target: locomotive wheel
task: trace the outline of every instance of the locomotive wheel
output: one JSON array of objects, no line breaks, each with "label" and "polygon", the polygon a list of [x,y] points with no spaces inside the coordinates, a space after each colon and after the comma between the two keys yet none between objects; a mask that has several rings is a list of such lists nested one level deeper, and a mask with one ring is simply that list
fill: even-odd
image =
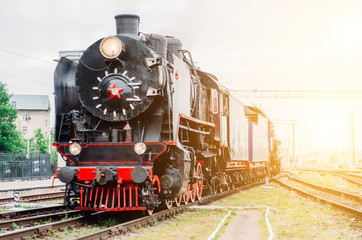
[{"label": "locomotive wheel", "polygon": [[182,194],[183,198],[182,198],[185,205],[187,205],[189,201],[190,197],[190,184],[189,184],[185,193]]},{"label": "locomotive wheel", "polygon": [[191,185],[190,194],[190,201],[193,203],[195,201],[197,193],[197,183]]},{"label": "locomotive wheel", "polygon": [[[154,175],[152,181],[152,186],[153,190],[150,192],[154,195],[158,194],[160,192],[161,186],[159,178],[157,175]],[[145,215],[151,216],[153,213],[154,209],[149,209],[145,210]]]},{"label": "locomotive wheel", "polygon": [[146,209],[148,210],[144,210],[144,214],[147,216],[152,216],[153,215],[153,211],[155,210],[151,209]]},{"label": "locomotive wheel", "polygon": [[197,166],[197,172],[196,170],[197,176],[201,177],[201,180],[197,181],[196,186],[197,184],[196,189],[196,198],[199,202],[201,200],[203,188],[203,177],[202,168],[200,163],[198,163]]},{"label": "locomotive wheel", "polygon": [[[152,192],[154,195],[155,193],[156,192],[157,195],[160,191],[161,189],[161,184],[158,176],[156,175],[153,176],[152,185],[153,189],[154,189]],[[156,190],[155,192],[154,190]]]},{"label": "locomotive wheel", "polygon": [[233,188],[236,186],[238,186],[240,181],[238,173],[234,173],[232,178],[233,180],[233,186],[234,184]]},{"label": "locomotive wheel", "polygon": [[174,200],[176,207],[179,207],[181,204],[183,195],[179,195],[181,196],[176,197]]},{"label": "locomotive wheel", "polygon": [[245,184],[244,183],[244,178],[242,174],[238,173],[239,179],[239,185],[238,186]]},{"label": "locomotive wheel", "polygon": [[230,184],[230,189],[234,189],[235,187],[235,183],[236,183],[235,179],[236,178],[230,175],[229,176],[230,183],[229,186]]},{"label": "locomotive wheel", "polygon": [[164,204],[167,209],[171,209],[173,202],[173,200],[171,199],[165,199],[164,202]]},{"label": "locomotive wheel", "polygon": [[250,171],[247,173],[248,179],[248,183],[252,183],[252,173]]},{"label": "locomotive wheel", "polygon": [[216,181],[211,181],[211,189],[213,194],[217,194],[217,192]]},{"label": "locomotive wheel", "polygon": [[256,180],[256,175],[253,171],[252,176],[252,182],[255,182]]}]

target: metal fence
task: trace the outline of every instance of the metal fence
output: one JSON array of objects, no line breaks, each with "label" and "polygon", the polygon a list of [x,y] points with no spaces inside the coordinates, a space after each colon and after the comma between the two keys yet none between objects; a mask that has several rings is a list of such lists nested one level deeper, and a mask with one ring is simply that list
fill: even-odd
[{"label": "metal fence", "polygon": [[44,179],[50,179],[51,173],[51,165],[50,154],[30,154],[28,158],[26,154],[8,153],[0,153],[0,181],[9,181],[19,179],[23,180]]}]

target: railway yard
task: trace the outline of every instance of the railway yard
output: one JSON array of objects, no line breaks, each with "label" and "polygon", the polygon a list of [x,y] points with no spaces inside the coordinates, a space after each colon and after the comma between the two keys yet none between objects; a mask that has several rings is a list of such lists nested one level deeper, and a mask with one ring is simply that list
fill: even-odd
[{"label": "railway yard", "polygon": [[176,5],[164,0],[148,2],[110,0],[105,4],[90,0],[75,4],[38,0],[35,4],[28,1],[4,1],[1,16],[3,27],[0,51],[2,65],[0,83],[0,240],[28,240],[33,239],[56,240],[189,240],[362,240],[362,87],[360,66],[362,62],[362,1],[331,1],[327,4],[316,1],[234,1],[228,2],[208,1],[180,1]]},{"label": "railway yard", "polygon": [[[241,229],[235,229],[233,222],[244,218],[253,217],[257,219],[256,224],[261,227],[256,229],[260,239],[266,239],[271,237],[275,239],[360,239],[362,235],[361,189],[360,180],[361,173],[349,174],[338,172],[290,170],[279,175],[277,179],[267,184],[263,181],[249,184],[214,195],[205,196],[201,201],[157,211],[151,216],[144,216],[138,212],[126,213],[114,213],[100,212],[90,215],[84,215],[81,211],[68,209],[60,204],[49,206],[49,204],[61,203],[61,200],[54,200],[61,191],[57,189],[50,193],[38,194],[36,198],[27,196],[21,199],[20,206],[27,208],[19,211],[1,209],[0,239],[34,239],[38,238],[51,239],[224,239],[229,233],[239,237],[234,239],[248,239],[246,231],[241,234],[243,222],[235,224]],[[2,206],[10,205],[8,197],[1,200]],[[37,204],[29,203],[36,200]],[[347,180],[353,178],[355,182]]]}]

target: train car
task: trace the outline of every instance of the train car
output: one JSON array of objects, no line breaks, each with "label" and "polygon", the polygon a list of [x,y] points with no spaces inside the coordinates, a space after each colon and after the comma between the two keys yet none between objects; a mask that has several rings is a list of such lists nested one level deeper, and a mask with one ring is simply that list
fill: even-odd
[{"label": "train car", "polygon": [[263,176],[267,175],[268,167],[267,165],[269,161],[270,157],[270,146],[271,142],[270,129],[271,126],[267,117],[263,111],[256,107],[250,106],[245,106],[246,114],[248,118],[248,162],[245,164],[248,170],[250,170],[253,175]]},{"label": "train car", "polygon": [[[139,34],[139,19],[138,15],[124,14],[115,16],[117,34],[99,39],[81,54],[79,59],[64,57],[60,58],[54,74],[56,117],[55,145],[66,165],[55,174],[62,182],[66,183],[65,205],[85,211],[144,211],[151,215],[154,209],[161,206],[166,208],[201,199],[204,193],[214,193],[265,177],[270,173],[265,169],[269,160],[269,133],[265,126],[269,124],[266,116],[251,108],[246,107],[230,95],[226,87],[222,85],[214,75],[203,71],[195,66],[190,52],[183,49],[181,41],[173,37],[156,34]],[[260,115],[256,124],[250,112]],[[259,168],[249,167],[262,163]],[[250,149],[250,141],[255,148]],[[250,125],[253,132],[250,136]],[[253,169],[264,169],[257,172]]]}]

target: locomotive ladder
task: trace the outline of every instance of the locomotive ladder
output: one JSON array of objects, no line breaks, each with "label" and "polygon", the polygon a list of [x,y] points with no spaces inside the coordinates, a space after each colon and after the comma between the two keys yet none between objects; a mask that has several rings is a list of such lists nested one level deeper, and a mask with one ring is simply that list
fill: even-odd
[{"label": "locomotive ladder", "polygon": [[164,113],[162,117],[161,135],[161,141],[172,141],[173,137],[172,126],[172,115],[168,114],[169,113]]}]

